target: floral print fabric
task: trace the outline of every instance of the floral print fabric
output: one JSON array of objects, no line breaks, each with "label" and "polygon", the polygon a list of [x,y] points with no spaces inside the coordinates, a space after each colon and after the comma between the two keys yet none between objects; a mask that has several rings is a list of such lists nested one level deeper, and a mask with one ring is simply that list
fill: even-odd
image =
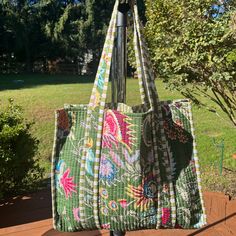
[{"label": "floral print fabric", "polygon": [[[205,221],[201,198],[198,186],[196,171],[196,166],[193,153],[193,137],[191,133],[191,123],[189,117],[190,112],[185,102],[168,103],[162,104],[162,111],[164,119],[164,130],[168,140],[170,153],[169,160],[175,193],[176,213],[176,223],[173,227],[171,222],[170,191],[168,180],[166,174],[166,162],[162,158],[162,149],[158,150],[158,160],[154,158],[151,133],[151,119],[149,113],[127,114],[111,110],[106,110],[101,147],[99,173],[99,189],[98,193],[100,228],[115,230],[130,230],[146,228],[156,228],[157,223],[160,222],[160,227],[196,228],[204,225]],[[86,187],[84,189],[84,202],[87,215],[85,220],[89,225],[93,218],[93,203],[94,168],[93,164],[95,156],[93,150],[94,138],[93,136],[84,148],[83,142],[85,127],[84,123],[86,118],[86,107],[71,107],[58,111],[57,115],[56,150],[54,156],[55,161],[53,165],[55,189],[54,204],[54,221],[58,230],[65,231],[76,231],[90,229],[82,227],[81,222],[82,217],[79,205],[80,162],[83,150],[87,150],[85,170]],[[159,162],[160,172],[156,171],[154,163]]]}]

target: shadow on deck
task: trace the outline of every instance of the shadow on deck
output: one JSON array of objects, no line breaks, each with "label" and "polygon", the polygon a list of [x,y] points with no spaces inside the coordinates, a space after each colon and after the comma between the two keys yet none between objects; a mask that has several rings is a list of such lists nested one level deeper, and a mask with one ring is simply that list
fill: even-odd
[{"label": "shadow on deck", "polygon": [[[64,233],[53,230],[52,226],[51,211],[51,199],[50,190],[48,189],[40,192],[23,196],[19,196],[0,203],[0,235],[17,236],[75,236],[73,235],[82,236],[93,236],[104,235],[109,236],[109,231],[104,230],[100,231],[90,231],[75,233]],[[208,225],[201,229],[197,230],[157,230],[159,231],[151,230],[147,230],[135,231],[127,233],[127,236],[139,236],[143,235],[148,236],[156,235],[165,236],[184,236],[182,235],[189,236],[229,236],[227,235],[236,236],[236,200],[229,200],[229,197],[223,194],[206,192],[204,196],[208,220]]]}]

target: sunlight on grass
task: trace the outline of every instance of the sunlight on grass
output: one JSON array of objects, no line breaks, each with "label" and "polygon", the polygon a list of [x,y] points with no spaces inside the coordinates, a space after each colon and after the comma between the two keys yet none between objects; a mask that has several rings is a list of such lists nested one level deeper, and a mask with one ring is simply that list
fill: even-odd
[{"label": "sunlight on grass", "polygon": [[[35,135],[40,141],[39,155],[40,155],[43,165],[46,166],[48,173],[50,170],[50,161],[53,142],[54,128],[54,111],[59,108],[63,107],[64,103],[75,104],[87,104],[92,90],[92,78],[82,78],[74,76],[41,76],[37,75],[36,77],[22,76],[17,76],[17,79],[25,79],[24,84],[18,86],[17,88],[11,85],[11,81],[16,78],[7,76],[0,79],[0,99],[3,103],[9,98],[13,98],[15,102],[23,107],[27,118],[36,121],[33,130]],[[193,114],[197,140],[200,162],[203,167],[210,165],[214,166],[218,161],[219,155],[219,151],[213,144],[213,136],[218,142],[224,139],[225,145],[225,153],[224,166],[228,168],[236,169],[236,160],[232,159],[232,154],[236,152],[236,130],[227,119],[225,115],[219,109],[217,111],[219,115],[193,105]],[[128,87],[127,92],[127,103],[131,105],[140,103],[140,99],[138,87],[138,81],[130,78],[127,82]],[[183,98],[179,93],[166,90],[162,82],[158,81],[156,83],[161,100],[169,100]],[[3,81],[5,81],[6,88],[4,91],[4,86]],[[109,92],[108,99],[110,98],[110,90]]]}]

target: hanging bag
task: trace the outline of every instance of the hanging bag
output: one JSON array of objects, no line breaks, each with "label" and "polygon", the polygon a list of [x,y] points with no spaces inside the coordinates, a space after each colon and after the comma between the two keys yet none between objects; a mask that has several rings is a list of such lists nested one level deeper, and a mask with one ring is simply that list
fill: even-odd
[{"label": "hanging bag", "polygon": [[134,40],[138,77],[142,104],[131,107],[125,104],[117,104],[116,110],[106,103],[106,99],[116,27],[116,23],[118,8],[118,1],[116,1],[113,11],[92,92],[89,105],[67,105],[62,109],[56,111],[56,124],[53,155],[52,160],[52,192],[54,228],[61,231],[76,231],[98,229],[108,229],[122,231],[142,229],[176,228],[198,228],[204,225],[206,221],[200,184],[199,166],[195,147],[190,102],[186,100],[160,102],[157,93],[148,53],[142,34],[142,26],[139,20],[136,2],[131,5],[134,21]]}]

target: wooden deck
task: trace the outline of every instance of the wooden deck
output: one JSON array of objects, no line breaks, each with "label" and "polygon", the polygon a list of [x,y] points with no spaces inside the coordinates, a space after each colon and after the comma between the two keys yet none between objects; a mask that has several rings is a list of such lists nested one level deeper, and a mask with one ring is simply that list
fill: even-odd
[{"label": "wooden deck", "polygon": [[[44,190],[44,191],[26,196],[21,196],[13,198],[5,202],[0,202],[0,235],[13,236],[92,236],[104,235],[109,236],[109,231],[95,231],[75,233],[64,233],[58,232],[52,229],[51,208],[51,203],[50,190]],[[142,235],[149,236],[153,235],[168,236],[172,235],[177,236],[195,236],[193,235],[202,236],[236,236],[236,200],[229,200],[229,197],[219,193],[212,193],[206,192],[204,195],[208,219],[208,225],[202,229],[198,230],[160,230],[156,231],[152,230],[129,232],[125,235],[130,236],[140,236]]]}]

